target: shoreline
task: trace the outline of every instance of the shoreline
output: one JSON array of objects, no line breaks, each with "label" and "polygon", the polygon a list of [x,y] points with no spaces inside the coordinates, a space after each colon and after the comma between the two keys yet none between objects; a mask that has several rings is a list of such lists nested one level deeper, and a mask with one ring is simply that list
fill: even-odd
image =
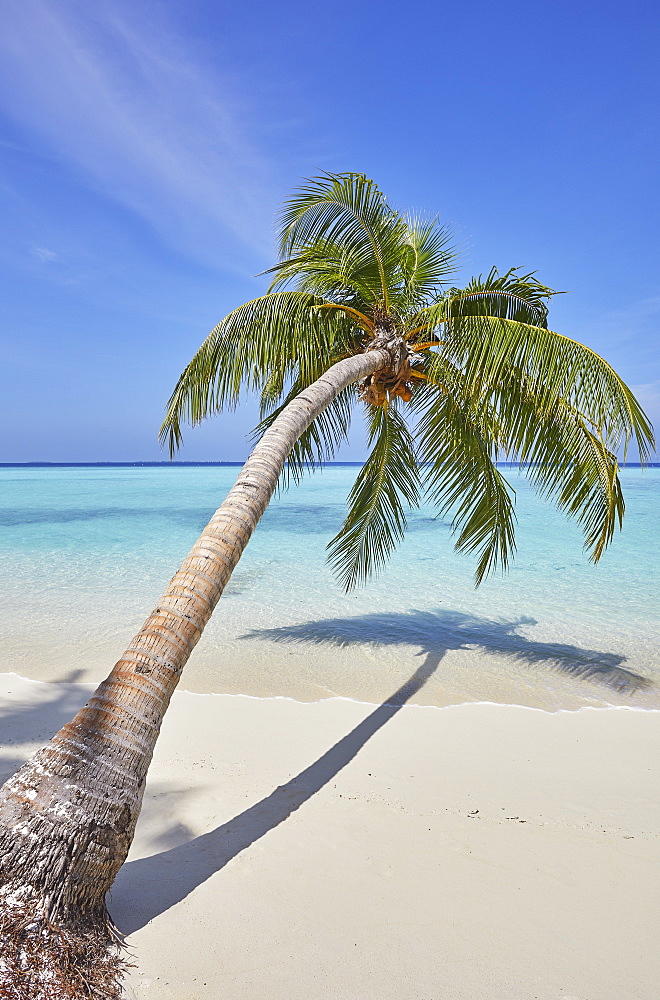
[{"label": "shoreline", "polygon": [[[531,705],[525,705],[514,702],[500,702],[485,700],[462,701],[443,705],[423,704],[411,700],[402,705],[396,702],[377,702],[333,694],[313,700],[305,700],[285,695],[256,695],[242,692],[196,691],[177,686],[174,694],[202,698],[246,699],[261,702],[287,702],[297,705],[306,706],[332,702],[351,704],[366,708],[391,707],[405,707],[411,709],[426,709],[434,711],[441,711],[480,706],[538,712],[546,715],[577,714],[584,712],[630,711],[646,714],[660,713],[660,708],[620,704],[579,705],[575,707],[561,707],[552,709]],[[18,682],[53,687],[67,687],[84,690],[93,693],[101,682],[32,678],[14,671],[0,671],[0,699],[5,693],[2,683],[3,678],[15,678]]]},{"label": "shoreline", "polygon": [[[266,702],[289,702],[295,705],[314,705],[335,702],[367,708],[390,707],[401,707],[439,711],[476,706],[511,709],[521,709],[528,712],[539,712],[545,715],[575,715],[581,712],[607,712],[611,711],[640,712],[644,714],[660,713],[660,709],[653,706],[612,704],[606,702],[595,705],[578,704],[573,707],[545,708],[540,705],[523,705],[518,702],[490,701],[486,699],[451,702],[445,705],[438,705],[406,700],[405,705],[395,701],[370,701],[360,698],[353,698],[347,695],[329,694],[325,697],[313,699],[304,699],[282,694],[266,695],[250,694],[240,691],[192,691],[186,687],[178,686],[175,691],[176,696],[184,695],[196,698],[244,698],[251,701]],[[80,689],[92,693],[102,681],[86,681],[29,677],[14,670],[0,670],[0,699],[4,694],[3,679],[13,677],[20,683],[43,685],[45,687]]]}]

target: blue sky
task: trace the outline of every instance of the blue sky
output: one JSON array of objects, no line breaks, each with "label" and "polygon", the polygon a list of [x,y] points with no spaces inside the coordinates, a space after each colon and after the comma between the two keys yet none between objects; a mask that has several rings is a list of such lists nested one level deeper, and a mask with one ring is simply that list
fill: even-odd
[{"label": "blue sky", "polygon": [[[274,261],[273,221],[278,205],[299,179],[323,169],[363,171],[373,177],[396,206],[436,214],[454,226],[464,250],[463,278],[496,266],[536,269],[542,282],[571,292],[554,302],[550,325],[602,353],[635,389],[657,427],[660,423],[658,212],[658,7],[653,3],[475,2],[248,2],[124,0],[6,0],[0,41],[0,163],[2,320],[0,461],[84,461],[159,460],[157,433],[166,400],[179,373],[216,320],[266,285],[255,275]],[[188,433],[181,459],[239,461],[248,453],[245,435],[256,415],[249,404]],[[364,448],[359,436],[342,457],[359,460]]]}]

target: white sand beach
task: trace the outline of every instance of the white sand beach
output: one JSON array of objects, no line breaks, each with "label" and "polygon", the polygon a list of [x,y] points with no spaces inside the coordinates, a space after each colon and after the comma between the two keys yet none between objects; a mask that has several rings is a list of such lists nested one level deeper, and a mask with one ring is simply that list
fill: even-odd
[{"label": "white sand beach", "polygon": [[[110,911],[128,939],[136,965],[127,982],[129,995],[142,1000],[195,1000],[199,998],[291,1000],[476,1000],[654,1000],[658,991],[660,712],[618,708],[551,713],[528,708],[487,704],[381,707],[335,698],[313,703],[229,695],[200,695],[176,692],[157,747],[134,848],[114,887]],[[3,778],[57,729],[88,696],[88,685],[39,683],[5,673],[0,679]]]}]

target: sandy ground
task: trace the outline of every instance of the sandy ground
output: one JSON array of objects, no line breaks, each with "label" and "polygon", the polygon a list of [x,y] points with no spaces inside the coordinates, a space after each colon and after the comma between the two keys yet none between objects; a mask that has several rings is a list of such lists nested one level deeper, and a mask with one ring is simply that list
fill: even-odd
[{"label": "sandy ground", "polygon": [[[140,1000],[441,1000],[656,1000],[660,992],[659,930],[660,712],[619,708],[550,713],[528,708],[478,704],[441,708],[412,705],[380,707],[333,698],[319,703],[177,692],[159,742],[134,848],[113,889],[110,911],[128,937],[137,966],[128,981],[129,995]],[[85,700],[89,689],[79,684],[45,684],[2,674],[0,688],[3,777],[7,775]]]}]

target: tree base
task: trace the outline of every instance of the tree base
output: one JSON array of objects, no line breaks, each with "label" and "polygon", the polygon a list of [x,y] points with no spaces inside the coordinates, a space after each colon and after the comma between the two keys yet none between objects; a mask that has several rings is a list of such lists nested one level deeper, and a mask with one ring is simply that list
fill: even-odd
[{"label": "tree base", "polygon": [[20,901],[12,903],[0,899],[0,1000],[120,1000],[124,995],[120,982],[130,965],[122,956],[122,941],[107,919],[56,927],[33,905]]}]

